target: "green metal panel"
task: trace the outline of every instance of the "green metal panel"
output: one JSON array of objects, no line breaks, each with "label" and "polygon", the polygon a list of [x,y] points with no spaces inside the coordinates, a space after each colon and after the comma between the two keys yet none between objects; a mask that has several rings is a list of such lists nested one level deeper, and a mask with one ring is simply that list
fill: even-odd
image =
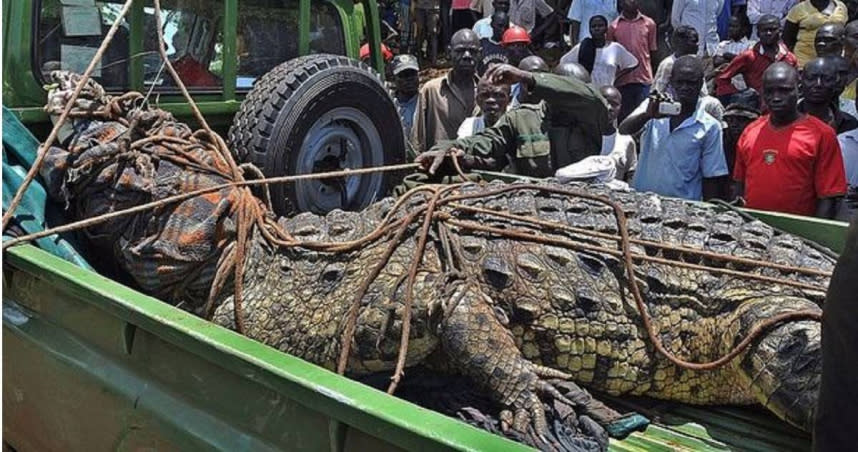
[{"label": "green metal panel", "polygon": [[526,450],[523,446],[413,405],[263,345],[66,262],[28,245],[8,251],[4,264],[3,290],[4,380],[4,440],[23,450],[97,450],[138,448],[248,450],[287,449],[310,450],[388,450],[398,448],[413,450]]},{"label": "green metal panel", "polygon": [[838,253],[844,249],[848,224],[844,222],[765,211],[750,209],[741,209],[770,225],[790,233],[798,235],[827,247]]},{"label": "green metal panel", "polygon": [[140,91],[144,91],[144,41],[144,4],[141,0],[132,4],[131,8],[128,14],[128,20],[130,29],[129,48],[130,55],[129,68],[129,83],[132,90]]},{"label": "green metal panel", "polygon": [[311,11],[310,0],[299,0],[299,12],[298,35],[298,54],[305,55],[309,53],[309,32],[311,16]]},{"label": "green metal panel", "polygon": [[223,27],[224,38],[223,47],[223,80],[224,86],[223,99],[226,101],[236,101],[237,57],[227,57],[237,55],[238,12],[238,0],[225,0],[225,13]]}]

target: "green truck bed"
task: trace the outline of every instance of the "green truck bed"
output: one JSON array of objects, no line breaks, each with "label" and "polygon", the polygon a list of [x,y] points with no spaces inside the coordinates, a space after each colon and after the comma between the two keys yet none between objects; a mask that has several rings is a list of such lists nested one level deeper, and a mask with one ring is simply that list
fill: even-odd
[{"label": "green truck bed", "polygon": [[[460,450],[517,450],[523,446],[390,396],[236,334],[28,245],[8,250],[3,265],[3,440],[17,450],[249,450]],[[808,450],[809,436],[785,425],[764,411],[751,408],[696,407],[643,400],[619,400],[618,404],[637,409],[656,421],[646,431],[610,444],[613,450]],[[763,219],[796,234],[823,239],[836,250],[845,236],[845,224],[765,213]]]}]

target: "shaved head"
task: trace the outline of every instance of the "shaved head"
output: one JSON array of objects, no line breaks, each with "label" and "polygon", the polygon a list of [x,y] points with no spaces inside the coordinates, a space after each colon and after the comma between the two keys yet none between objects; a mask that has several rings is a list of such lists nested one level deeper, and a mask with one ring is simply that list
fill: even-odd
[{"label": "shaved head", "polygon": [[785,125],[791,123],[798,115],[797,107],[799,78],[797,70],[792,66],[783,62],[776,62],[768,67],[763,75],[762,98],[772,114],[772,123],[778,125]]},{"label": "shaved head", "polygon": [[845,33],[844,26],[838,23],[825,23],[817,31],[814,40],[814,47],[818,57],[837,56],[842,56]]},{"label": "shaved head", "polygon": [[617,119],[622,105],[622,96],[619,90],[615,87],[611,85],[606,85],[598,89],[607,102],[609,108],[608,110],[610,121]]},{"label": "shaved head", "polygon": [[453,67],[454,72],[468,76],[472,76],[476,71],[476,63],[481,57],[481,46],[479,38],[473,30],[469,29],[459,29],[452,37],[450,41],[449,52]]},{"label": "shaved head", "polygon": [[548,65],[545,60],[540,57],[535,55],[531,55],[521,60],[518,67],[523,70],[530,72],[549,72],[550,69]]},{"label": "shaved head", "polygon": [[575,78],[585,83],[591,83],[591,78],[589,72],[580,64],[572,62],[569,62],[558,65],[554,70],[554,74]]},{"label": "shaved head", "polygon": [[787,63],[781,62],[775,62],[766,69],[763,75],[763,84],[764,90],[767,81],[777,80],[781,79],[790,81],[796,84],[798,83],[798,72],[795,67]]}]

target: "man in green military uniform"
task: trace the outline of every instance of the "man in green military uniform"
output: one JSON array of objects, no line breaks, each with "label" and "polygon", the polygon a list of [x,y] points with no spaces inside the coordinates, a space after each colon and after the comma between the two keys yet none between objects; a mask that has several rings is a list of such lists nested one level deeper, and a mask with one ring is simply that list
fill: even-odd
[{"label": "man in green military uniform", "polygon": [[431,174],[435,174],[447,156],[456,156],[464,169],[500,170],[508,166],[513,173],[533,177],[552,177],[556,170],[591,155],[599,155],[603,136],[610,128],[607,104],[597,89],[572,77],[551,74],[527,72],[510,65],[499,65],[491,68],[485,76],[494,83],[510,84],[519,83],[533,95],[543,100],[538,104],[526,104],[503,115],[495,125],[475,135],[450,142],[440,143],[417,157],[416,162]]}]

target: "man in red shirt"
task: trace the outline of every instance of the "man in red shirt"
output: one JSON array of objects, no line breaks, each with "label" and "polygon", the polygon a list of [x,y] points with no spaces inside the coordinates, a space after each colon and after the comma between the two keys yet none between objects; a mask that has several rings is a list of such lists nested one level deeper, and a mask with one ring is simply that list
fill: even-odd
[{"label": "man in red shirt", "polygon": [[797,67],[797,58],[781,41],[780,19],[772,15],[763,15],[756,26],[759,38],[758,44],[736,56],[716,77],[716,95],[726,107],[730,102],[729,97],[740,91],[742,84],[733,80],[737,75],[741,75],[745,87],[761,92],[763,72],[773,63],[781,61]]},{"label": "man in red shirt", "polygon": [[794,67],[784,62],[779,62],[771,65],[763,75],[763,98],[769,109],[768,114],[750,124],[739,139],[733,176],[736,183],[737,196],[745,198],[747,207],[809,216],[813,215],[824,218],[833,218],[838,199],[847,192],[844,167],[840,150],[834,130],[828,125],[811,115],[800,113],[797,108],[798,94],[798,73]]},{"label": "man in red shirt", "polygon": [[615,84],[622,96],[622,105],[618,119],[620,122],[648,97],[653,78],[651,63],[651,53],[657,51],[657,28],[654,21],[640,12],[637,0],[621,0],[622,14],[609,24],[607,35],[607,40],[619,43],[638,59],[639,64],[634,70],[618,79]]}]

